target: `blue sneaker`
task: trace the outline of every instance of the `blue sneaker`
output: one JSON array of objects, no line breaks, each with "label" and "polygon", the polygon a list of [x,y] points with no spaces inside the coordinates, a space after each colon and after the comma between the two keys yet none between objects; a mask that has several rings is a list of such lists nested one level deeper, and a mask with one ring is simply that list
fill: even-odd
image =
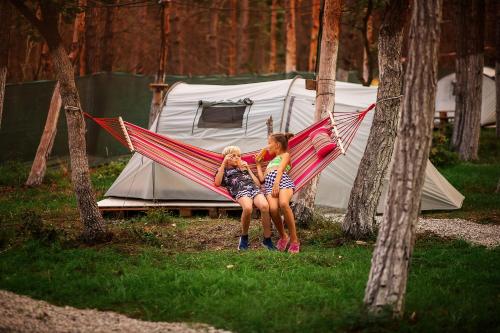
[{"label": "blue sneaker", "polygon": [[273,243],[271,238],[264,238],[262,242],[262,245],[269,250],[273,251],[277,250]]},{"label": "blue sneaker", "polygon": [[238,250],[248,250],[249,246],[248,235],[244,236],[240,236],[238,248]]}]

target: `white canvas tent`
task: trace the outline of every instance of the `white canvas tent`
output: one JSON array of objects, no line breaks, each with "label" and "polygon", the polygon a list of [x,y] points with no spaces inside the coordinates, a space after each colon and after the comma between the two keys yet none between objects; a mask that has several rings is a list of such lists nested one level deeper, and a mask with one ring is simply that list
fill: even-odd
[{"label": "white canvas tent", "polygon": [[[483,67],[483,74],[482,98],[481,111],[481,118],[480,122],[481,126],[496,124],[496,88],[494,79],[495,77],[495,70],[488,67]],[[446,112],[448,118],[453,118],[455,110],[455,102],[454,87],[456,80],[454,72],[442,78],[438,81],[435,107],[436,105],[436,113],[435,117],[439,119],[439,112]]]},{"label": "white canvas tent", "polygon": [[[236,85],[192,85],[184,83],[178,83],[171,87],[167,95],[161,112],[151,127],[155,132],[207,149],[218,152],[228,145],[239,145],[245,152],[265,147],[267,134],[266,120],[272,115],[274,131],[284,131],[297,132],[313,122],[315,91],[305,90],[305,80],[301,78],[295,79]],[[107,208],[115,206],[124,207],[138,205],[148,206],[134,199],[149,200],[204,202],[227,202],[227,199],[168,169],[138,154],[134,154],[128,164],[105,195],[109,198],[98,203],[101,208]],[[360,127],[356,137],[345,156],[341,156],[322,172],[316,200],[316,204],[332,208],[346,208],[359,163],[363,155],[374,113],[370,111]],[[447,210],[460,208],[464,197],[428,162],[422,198],[422,210]],[[376,100],[376,88],[341,82],[337,82],[335,111],[362,111]],[[250,98],[253,104],[243,106],[244,111],[236,122],[238,126],[231,128],[222,128],[215,122],[207,127],[205,111],[202,105],[209,102],[236,101]],[[235,115],[227,113],[229,118]]]}]

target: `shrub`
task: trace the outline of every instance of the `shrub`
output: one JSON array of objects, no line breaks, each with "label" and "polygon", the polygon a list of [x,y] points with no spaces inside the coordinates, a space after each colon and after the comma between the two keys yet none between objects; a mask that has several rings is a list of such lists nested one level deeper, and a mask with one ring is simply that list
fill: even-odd
[{"label": "shrub", "polygon": [[451,135],[449,128],[451,127],[447,127],[444,131],[434,131],[433,134],[432,144],[430,152],[429,158],[434,165],[437,166],[453,165],[459,162],[458,154],[450,150],[450,142],[449,138]]}]

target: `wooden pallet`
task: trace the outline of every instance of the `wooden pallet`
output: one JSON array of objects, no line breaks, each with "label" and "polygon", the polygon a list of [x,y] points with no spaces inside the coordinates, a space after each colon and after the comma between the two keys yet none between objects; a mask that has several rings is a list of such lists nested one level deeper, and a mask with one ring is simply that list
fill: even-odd
[{"label": "wooden pallet", "polygon": [[176,212],[182,217],[191,217],[195,213],[203,212],[211,218],[219,218],[228,216],[228,212],[233,211],[241,211],[241,207],[237,203],[227,202],[205,202],[195,201],[191,202],[185,201],[154,201],[131,199],[109,198],[98,202],[100,211],[104,213],[121,213],[147,211],[153,209],[163,209]]}]

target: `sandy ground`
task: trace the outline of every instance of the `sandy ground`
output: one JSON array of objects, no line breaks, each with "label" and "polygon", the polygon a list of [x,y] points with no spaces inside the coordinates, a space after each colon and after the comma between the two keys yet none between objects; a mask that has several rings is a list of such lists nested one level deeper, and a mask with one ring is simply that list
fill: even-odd
[{"label": "sandy ground", "polygon": [[7,291],[0,291],[0,332],[28,332],[49,333],[77,332],[81,333],[90,332],[98,333],[103,332],[115,332],[138,333],[143,332],[158,333],[162,332],[177,333],[183,332],[188,333],[221,333],[229,331],[219,330],[204,324],[171,323],[161,322],[149,322],[133,319],[116,313],[93,310],[82,310],[67,306],[63,307],[55,306],[43,301],[37,301],[25,296],[21,296]]}]

